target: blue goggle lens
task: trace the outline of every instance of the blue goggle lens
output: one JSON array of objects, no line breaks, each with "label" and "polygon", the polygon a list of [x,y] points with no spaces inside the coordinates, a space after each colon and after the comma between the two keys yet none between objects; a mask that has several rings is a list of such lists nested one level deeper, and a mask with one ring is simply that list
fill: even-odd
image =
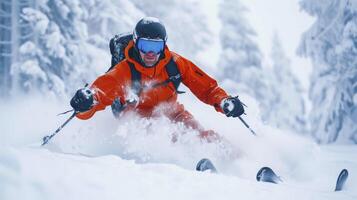
[{"label": "blue goggle lens", "polygon": [[156,54],[157,54],[163,51],[164,47],[164,41],[160,40],[154,40],[144,39],[140,38],[138,41],[137,46],[140,51],[144,53],[153,52]]}]

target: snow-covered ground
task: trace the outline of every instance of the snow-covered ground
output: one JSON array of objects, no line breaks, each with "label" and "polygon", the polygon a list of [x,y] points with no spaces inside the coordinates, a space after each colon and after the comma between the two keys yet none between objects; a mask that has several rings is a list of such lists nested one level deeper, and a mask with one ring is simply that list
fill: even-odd
[{"label": "snow-covered ground", "polygon": [[[205,127],[213,129],[226,138],[229,144],[203,143],[195,136],[196,132],[187,129],[181,125],[171,124],[166,118],[150,119],[141,119],[135,116],[127,116],[118,121],[113,118],[109,110],[97,114],[89,121],[74,120],[44,148],[39,146],[42,137],[55,129],[67,116],[54,116],[69,105],[41,98],[28,98],[20,101],[2,102],[0,119],[2,123],[0,158],[0,199],[163,199],[328,199],[356,199],[357,193],[354,189],[357,185],[357,177],[354,172],[357,167],[355,156],[357,152],[357,146],[319,146],[302,137],[295,134],[281,131],[260,123],[258,109],[253,100],[248,96],[241,97],[248,105],[246,120],[259,135],[254,137],[237,119],[226,118],[209,107],[201,104],[188,93],[179,98]],[[261,166],[270,166],[280,175],[284,182],[278,185],[256,182],[255,175]],[[210,158],[216,165],[219,174],[204,173],[193,171],[197,162],[202,157]],[[337,175],[343,167],[349,169],[350,175],[345,191],[333,192]],[[172,133],[186,132],[175,144],[171,142]]]}]

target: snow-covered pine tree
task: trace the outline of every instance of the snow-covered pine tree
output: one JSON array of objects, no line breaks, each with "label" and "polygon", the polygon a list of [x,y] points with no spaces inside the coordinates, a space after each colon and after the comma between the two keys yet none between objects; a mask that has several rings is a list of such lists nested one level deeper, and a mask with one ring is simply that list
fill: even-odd
[{"label": "snow-covered pine tree", "polygon": [[89,59],[81,50],[85,49],[84,42],[87,36],[85,24],[82,21],[86,13],[79,7],[79,1],[58,1],[50,0],[46,2],[40,2],[36,7],[28,7],[19,11],[22,16],[22,20],[32,25],[32,30],[35,38],[24,41],[20,45],[18,58],[17,62],[13,63],[12,70],[14,85],[14,90],[23,90],[27,92],[38,91],[45,93],[52,93],[60,96],[64,96],[66,91],[66,86],[71,87],[75,85],[79,86],[78,81],[85,81],[85,76],[79,72],[85,72],[85,66],[89,66]]},{"label": "snow-covered pine tree", "polygon": [[220,79],[224,88],[225,88],[231,93],[246,93],[254,97],[260,101],[271,97],[268,97],[269,93],[266,81],[266,75],[262,70],[261,62],[262,58],[262,55],[258,46],[254,41],[256,34],[246,18],[244,17],[248,9],[238,0],[228,0],[221,2],[219,10],[219,17],[222,24],[220,34],[220,38],[222,50],[218,64],[219,65],[217,74],[219,74]]},{"label": "snow-covered pine tree", "polygon": [[11,36],[12,20],[11,21],[12,11],[11,0],[5,0],[1,2],[0,11],[0,66],[0,97],[6,96],[9,90],[10,86],[11,79],[10,76],[11,56],[12,48]]},{"label": "snow-covered pine tree", "polygon": [[313,63],[313,72],[311,80],[311,86],[309,94],[312,101],[312,110],[310,115],[312,134],[319,143],[328,143],[338,141],[344,141],[348,140],[357,143],[357,78],[357,0],[327,0],[323,1],[303,0],[300,3],[303,10],[316,17],[316,21],[309,30],[304,33],[299,50],[300,54],[306,56],[310,57]]},{"label": "snow-covered pine tree", "polygon": [[18,52],[19,46],[24,41],[28,40],[33,39],[32,29],[29,23],[25,21],[21,20],[21,13],[20,11],[24,8],[33,6],[36,4],[32,1],[28,0],[17,0],[19,1],[3,0],[0,5],[0,70],[0,97],[8,96],[10,92],[12,79],[10,74],[12,62],[16,61],[18,56]]},{"label": "snow-covered pine tree", "polygon": [[69,93],[73,93],[77,88],[83,86],[85,82],[90,82],[101,73],[105,72],[109,66],[110,61],[108,48],[109,38],[126,26],[131,27],[136,20],[138,11],[132,3],[128,1],[113,2],[109,0],[98,1],[94,0],[90,1],[82,0],[50,0],[46,1],[36,1],[34,5],[24,7],[18,10],[18,14],[23,22],[32,25],[30,30],[33,37],[19,41],[19,50],[15,60],[12,64],[11,72],[13,79],[13,91],[19,91],[48,93],[64,97]]},{"label": "snow-covered pine tree", "polygon": [[219,12],[219,16],[221,20],[222,24],[220,34],[220,38],[222,46],[222,54],[220,62],[220,67],[222,70],[224,78],[241,81],[242,79],[242,70],[249,68],[261,68],[261,63],[262,55],[257,44],[253,41],[256,34],[252,27],[250,25],[245,17],[247,10],[245,6],[241,4],[239,0],[229,0],[221,2]]},{"label": "snow-covered pine tree", "polygon": [[272,68],[266,66],[262,67],[262,54],[258,46],[254,40],[256,33],[250,25],[245,17],[247,10],[238,0],[229,0],[221,2],[220,12],[220,16],[222,24],[221,37],[222,50],[221,59],[219,63],[221,72],[220,76],[223,81],[223,85],[232,93],[246,93],[256,98],[260,104],[262,119],[268,123],[280,128],[293,130],[297,132],[305,132],[306,125],[304,121],[305,110],[304,109],[304,104],[299,83],[290,70],[290,62],[285,54],[277,36],[274,37],[273,41],[272,58],[273,64]]},{"label": "snow-covered pine tree", "polygon": [[248,22],[248,20],[244,17],[248,9],[238,1],[240,0],[229,0],[221,2],[219,10],[219,16],[222,24],[220,33],[220,37],[222,50],[219,62],[218,73],[220,78],[223,82],[224,87],[228,89],[232,93],[247,93],[260,100],[266,98],[267,93],[266,92],[268,89],[264,80],[265,75],[262,71],[261,61],[262,59],[262,55],[258,46],[254,41],[256,34],[255,32]]},{"label": "snow-covered pine tree", "polygon": [[286,55],[279,37],[277,33],[273,36],[271,56],[273,66],[272,70],[266,70],[266,74],[270,74],[269,79],[267,79],[271,94],[269,96],[273,98],[267,98],[261,103],[267,104],[262,107],[264,108],[262,118],[272,124],[280,128],[293,130],[299,133],[306,133],[305,112],[305,108],[302,89],[298,80],[291,71],[290,60]]}]

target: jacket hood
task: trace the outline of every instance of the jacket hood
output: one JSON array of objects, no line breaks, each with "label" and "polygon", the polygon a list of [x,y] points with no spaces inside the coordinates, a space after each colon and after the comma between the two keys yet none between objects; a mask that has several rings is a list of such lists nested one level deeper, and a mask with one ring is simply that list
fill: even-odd
[{"label": "jacket hood", "polygon": [[133,53],[131,52],[135,51],[134,42],[135,41],[131,40],[128,45],[125,49],[125,56],[126,60],[134,64],[136,69],[143,74],[144,74],[150,77],[153,77],[158,74],[162,73],[162,71],[163,71],[170,60],[172,56],[171,53],[168,48],[166,44],[165,47],[163,55],[160,55],[159,61],[153,66],[151,67],[145,67],[140,61],[136,60],[141,58],[137,57],[139,58],[134,58]]}]

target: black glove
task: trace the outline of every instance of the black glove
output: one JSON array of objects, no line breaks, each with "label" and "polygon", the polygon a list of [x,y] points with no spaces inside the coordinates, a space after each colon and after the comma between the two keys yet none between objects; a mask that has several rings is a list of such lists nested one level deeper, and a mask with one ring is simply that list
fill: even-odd
[{"label": "black glove", "polygon": [[94,102],[93,93],[89,88],[86,87],[78,90],[77,91],[71,100],[70,103],[74,110],[80,112],[84,112],[90,110],[92,107]]},{"label": "black glove", "polygon": [[243,105],[239,99],[237,98],[239,97],[229,97],[223,100],[222,99],[221,106],[222,110],[223,110],[227,117],[238,117],[244,114],[244,109]]}]

